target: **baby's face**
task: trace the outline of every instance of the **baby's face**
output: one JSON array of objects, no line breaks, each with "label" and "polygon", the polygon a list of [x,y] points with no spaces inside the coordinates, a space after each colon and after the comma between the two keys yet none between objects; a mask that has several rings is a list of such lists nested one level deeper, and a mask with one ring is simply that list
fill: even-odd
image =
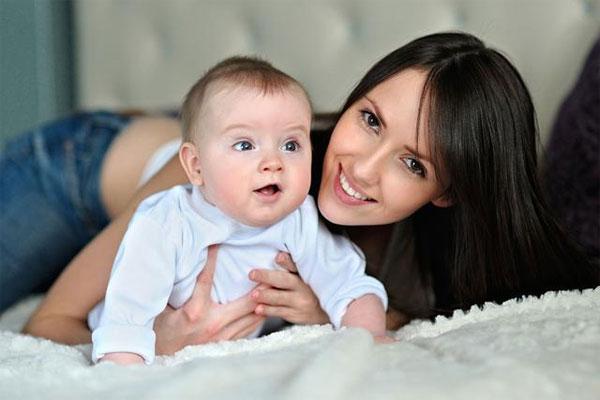
[{"label": "baby's face", "polygon": [[310,105],[300,90],[294,87],[273,93],[263,94],[257,89],[219,85],[209,90],[199,118],[197,147],[203,184],[201,188],[207,200],[238,221],[251,226],[265,226],[277,222],[298,207],[306,197],[310,186],[311,156],[310,131],[311,113]]}]

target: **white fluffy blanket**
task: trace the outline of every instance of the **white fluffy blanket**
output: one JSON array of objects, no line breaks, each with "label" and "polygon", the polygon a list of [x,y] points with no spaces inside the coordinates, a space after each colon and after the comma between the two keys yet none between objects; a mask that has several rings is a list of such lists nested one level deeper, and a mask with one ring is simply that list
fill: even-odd
[{"label": "white fluffy blanket", "polygon": [[334,332],[327,326],[296,327],[261,338],[188,347],[173,356],[159,357],[153,366],[123,367],[108,363],[90,367],[90,345],[71,347],[15,333],[36,302],[30,300],[11,309],[0,318],[0,399],[146,399],[401,399],[600,399],[600,288],[582,292],[549,293],[541,297],[509,301],[501,305],[488,304],[482,309],[474,308],[467,313],[458,312],[451,318],[439,318],[434,322],[416,321],[396,332],[397,344],[376,345],[363,330],[351,329]]}]

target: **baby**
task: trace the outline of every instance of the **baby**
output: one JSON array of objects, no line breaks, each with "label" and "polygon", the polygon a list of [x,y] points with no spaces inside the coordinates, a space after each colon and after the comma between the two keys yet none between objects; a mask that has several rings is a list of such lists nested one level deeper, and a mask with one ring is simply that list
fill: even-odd
[{"label": "baby", "polygon": [[178,309],[191,297],[198,276],[205,264],[209,245],[220,244],[211,296],[215,302],[229,303],[249,292],[256,286],[248,277],[249,270],[257,266],[278,268],[273,261],[279,251],[289,252],[296,264],[301,278],[313,289],[334,327],[347,326],[363,327],[377,337],[385,335],[386,294],[381,282],[365,275],[364,255],[347,239],[330,233],[319,220],[314,200],[308,194],[310,182],[311,156],[310,134],[311,108],[307,94],[297,81],[262,60],[236,56],[217,64],[190,89],[182,108],[183,143],[179,152],[181,162],[191,183],[153,195],[142,202],[133,217],[116,256],[105,298],[87,317],[93,333],[93,362],[103,359],[120,363],[141,362],[151,363],[155,355],[154,319],[169,304]]}]

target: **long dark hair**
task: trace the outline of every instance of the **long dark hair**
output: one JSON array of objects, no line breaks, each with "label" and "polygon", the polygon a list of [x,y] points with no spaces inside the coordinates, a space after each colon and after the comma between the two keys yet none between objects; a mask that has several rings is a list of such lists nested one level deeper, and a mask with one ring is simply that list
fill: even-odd
[{"label": "long dark hair", "polygon": [[436,297],[434,312],[443,312],[489,301],[499,301],[525,294],[540,294],[549,290],[584,288],[598,285],[599,274],[556,222],[541,193],[538,177],[537,160],[538,132],[533,104],[523,79],[507,58],[497,51],[486,47],[481,40],[469,34],[452,32],[429,35],[415,40],[389,54],[374,65],[352,91],[341,111],[340,115],[377,85],[403,70],[413,68],[426,71],[427,77],[422,93],[421,114],[428,116],[425,125],[429,133],[431,151],[437,167],[444,169],[448,197],[454,205],[446,209],[425,206],[403,222],[406,231],[399,246],[413,249],[404,256],[419,269],[423,280],[433,287]]}]

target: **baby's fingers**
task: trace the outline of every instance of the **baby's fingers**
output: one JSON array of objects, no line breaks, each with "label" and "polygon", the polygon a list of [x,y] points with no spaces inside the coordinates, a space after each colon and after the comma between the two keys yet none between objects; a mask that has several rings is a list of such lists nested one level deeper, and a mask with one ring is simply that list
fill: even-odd
[{"label": "baby's fingers", "polygon": [[395,343],[397,340],[395,338],[385,335],[381,336],[376,336],[374,339],[376,344],[388,344]]}]

